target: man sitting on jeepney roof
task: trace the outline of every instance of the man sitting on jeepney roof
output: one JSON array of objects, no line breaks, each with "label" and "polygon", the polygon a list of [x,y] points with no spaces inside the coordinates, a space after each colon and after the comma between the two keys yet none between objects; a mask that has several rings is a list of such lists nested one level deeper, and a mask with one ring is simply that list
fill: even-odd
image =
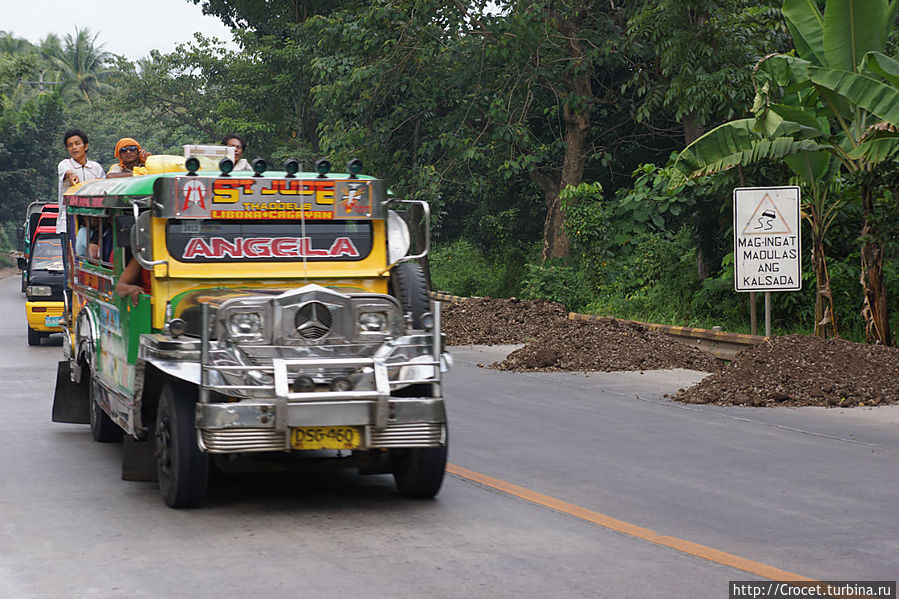
[{"label": "man sitting on jeepney roof", "polygon": [[114,155],[118,159],[118,163],[111,166],[107,174],[108,178],[132,176],[134,168],[145,166],[145,161],[151,154],[145,150],[143,150],[138,142],[132,138],[126,138],[119,139],[116,145]]},{"label": "man sitting on jeepney roof", "polygon": [[58,167],[58,192],[59,214],[56,220],[56,233],[66,233],[66,214],[63,202],[63,193],[69,187],[78,183],[106,177],[102,166],[96,162],[87,159],[88,137],[82,130],[75,128],[64,132],[64,144],[70,157],[59,162]]}]

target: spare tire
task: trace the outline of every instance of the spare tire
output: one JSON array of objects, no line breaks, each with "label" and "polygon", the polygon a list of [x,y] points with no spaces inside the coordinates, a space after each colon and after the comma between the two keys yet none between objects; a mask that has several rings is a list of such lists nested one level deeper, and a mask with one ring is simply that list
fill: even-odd
[{"label": "spare tire", "polygon": [[430,311],[430,298],[427,283],[423,269],[418,263],[410,262],[405,262],[395,265],[392,270],[390,282],[391,294],[399,300],[403,309],[404,313],[411,313],[414,328],[421,328],[420,317]]}]

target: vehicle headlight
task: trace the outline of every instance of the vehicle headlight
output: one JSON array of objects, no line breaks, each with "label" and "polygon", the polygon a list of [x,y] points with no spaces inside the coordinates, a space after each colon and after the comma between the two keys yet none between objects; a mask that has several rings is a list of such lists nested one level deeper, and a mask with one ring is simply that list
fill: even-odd
[{"label": "vehicle headlight", "polygon": [[262,312],[240,312],[231,314],[228,321],[229,334],[232,339],[240,341],[257,340],[261,339],[264,326],[264,317]]},{"label": "vehicle headlight", "polygon": [[34,296],[52,296],[52,290],[50,286],[37,285],[27,286],[27,295]]},{"label": "vehicle headlight", "polygon": [[388,320],[386,314],[382,312],[364,312],[360,314],[359,323],[361,331],[366,332],[383,332],[387,330],[387,326]]}]

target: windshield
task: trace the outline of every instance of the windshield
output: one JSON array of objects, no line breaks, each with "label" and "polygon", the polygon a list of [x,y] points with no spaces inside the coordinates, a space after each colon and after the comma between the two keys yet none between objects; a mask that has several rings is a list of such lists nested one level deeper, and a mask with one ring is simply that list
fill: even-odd
[{"label": "windshield", "polygon": [[309,261],[357,261],[368,257],[372,247],[372,227],[370,221],[306,221],[252,222],[232,220],[173,220],[168,223],[166,235],[169,252],[176,259],[182,262],[208,263],[219,262],[301,262],[304,258]]},{"label": "windshield", "polygon": [[57,238],[40,238],[35,241],[32,251],[31,266],[32,270],[63,271],[63,266],[62,247],[61,240]]}]

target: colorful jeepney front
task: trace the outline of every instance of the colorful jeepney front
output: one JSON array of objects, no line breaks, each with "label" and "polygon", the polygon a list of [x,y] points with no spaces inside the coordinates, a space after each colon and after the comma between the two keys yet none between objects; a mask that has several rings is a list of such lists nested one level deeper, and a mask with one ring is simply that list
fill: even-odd
[{"label": "colorful jeepney front", "polygon": [[[388,257],[388,205],[383,182],[372,178],[316,175],[248,177],[181,173],[89,182],[67,197],[71,232],[85,226],[110,231],[112,249],[94,259],[77,255],[73,234],[70,238],[70,278],[75,297],[66,351],[74,362],[92,366],[101,406],[118,425],[139,441],[151,437],[160,378],[197,387],[196,425],[200,447],[207,453],[293,452],[308,449],[343,449],[370,454],[389,449],[443,447],[446,442],[446,419],[441,391],[441,374],[449,360],[443,352],[437,304],[423,326],[413,329],[404,303],[391,292],[391,261]],[[133,255],[147,271],[145,292],[136,304],[115,294],[117,279]]]}]

